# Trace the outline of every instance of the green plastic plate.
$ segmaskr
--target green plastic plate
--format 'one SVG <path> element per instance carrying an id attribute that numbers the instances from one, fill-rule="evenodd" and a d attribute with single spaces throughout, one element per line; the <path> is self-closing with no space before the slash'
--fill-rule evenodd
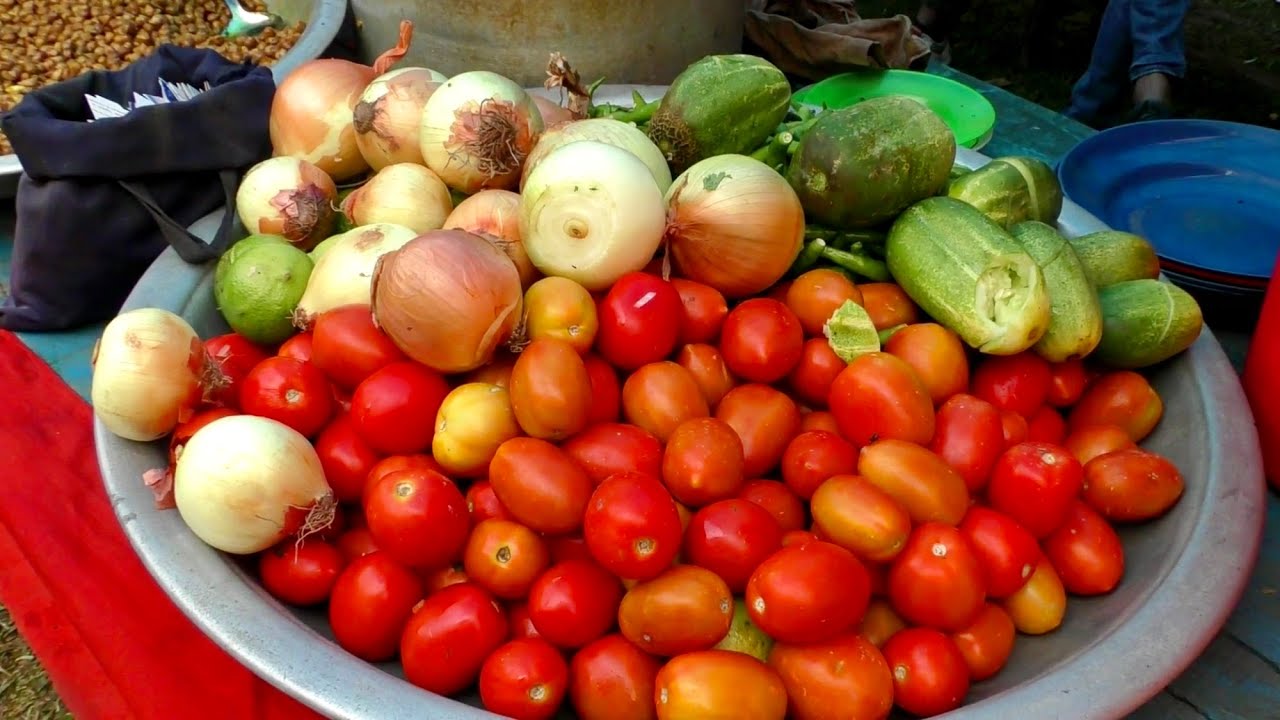
<path id="1" fill-rule="evenodd" d="M 903 70 L 863 70 L 836 75 L 802 89 L 794 94 L 793 100 L 808 105 L 830 109 L 844 108 L 871 98 L 895 95 L 910 97 L 927 106 L 941 117 L 951 128 L 960 146 L 979 150 L 991 137 L 996 118 L 995 109 L 987 99 L 975 90 L 953 80 L 923 72 Z"/>

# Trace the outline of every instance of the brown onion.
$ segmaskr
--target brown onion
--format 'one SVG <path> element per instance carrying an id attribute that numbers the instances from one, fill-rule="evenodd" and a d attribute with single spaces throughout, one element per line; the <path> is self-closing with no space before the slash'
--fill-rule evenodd
<path id="1" fill-rule="evenodd" d="M 560 123 L 579 119 L 576 115 L 569 109 L 550 99 L 540 95 L 531 93 L 530 96 L 537 107 L 542 118 L 544 127 L 549 129 Z"/>
<path id="2" fill-rule="evenodd" d="M 334 210 L 332 205 L 337 195 L 336 186 L 329 175 L 313 164 L 295 157 L 275 157 L 260 162 L 246 172 L 237 191 L 235 211 L 248 232 L 283 236 L 291 243 L 307 251 L 328 235 L 333 225 Z"/>
<path id="3" fill-rule="evenodd" d="M 481 236 L 495 244 L 507 254 L 516 266 L 521 278 L 522 286 L 526 289 L 542 275 L 530 260 L 525 250 L 519 224 L 520 195 L 512 191 L 492 189 L 480 191 L 459 203 L 445 221 L 443 227 L 447 229 L 461 229 Z"/>
<path id="4" fill-rule="evenodd" d="M 353 124 L 359 151 L 372 169 L 378 170 L 396 163 L 425 164 L 420 148 L 418 135 L 423 105 L 434 91 L 447 78 L 439 72 L 427 68 L 411 67 L 392 70 L 377 77 L 367 86 L 353 110 Z"/>
<path id="5" fill-rule="evenodd" d="M 375 322 L 407 356 L 442 373 L 468 372 L 487 363 L 508 340 L 522 314 L 523 292 L 518 271 L 505 253 L 480 236 L 457 229 L 430 231 L 378 259 L 372 279 L 373 314 Z"/>
<path id="6" fill-rule="evenodd" d="M 342 204 L 342 211 L 356 226 L 377 223 L 391 223 L 407 227 L 418 233 L 440 228 L 453 210 L 452 199 L 448 188 L 438 176 L 425 166 L 411 163 L 395 163 L 380 170 L 366 183 L 346 196 Z"/>

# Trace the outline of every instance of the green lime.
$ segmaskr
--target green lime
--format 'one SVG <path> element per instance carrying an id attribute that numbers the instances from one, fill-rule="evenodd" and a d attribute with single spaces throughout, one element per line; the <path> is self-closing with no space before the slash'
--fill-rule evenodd
<path id="1" fill-rule="evenodd" d="M 734 613 L 729 631 L 721 641 L 714 648 L 751 655 L 764 663 L 768 657 L 775 641 L 751 622 L 744 601 L 740 598 L 735 600 Z"/>
<path id="2" fill-rule="evenodd" d="M 214 294 L 219 309 L 232 329 L 250 341 L 266 345 L 282 342 L 294 333 L 292 315 L 305 289 L 314 264 L 307 253 L 289 244 L 265 242 L 236 253 L 229 262 L 221 278 L 215 279 Z"/>
<path id="3" fill-rule="evenodd" d="M 863 354 L 880 351 L 881 347 L 879 334 L 867 312 L 862 306 L 848 299 L 832 315 L 825 324 L 823 330 L 830 346 L 839 357 L 846 362 L 850 362 L 855 358 Z"/>
<path id="4" fill-rule="evenodd" d="M 235 243 L 225 251 L 216 266 L 214 278 L 215 285 L 219 283 L 226 270 L 235 259 L 237 255 L 257 246 L 265 244 L 277 244 L 281 243 L 288 244 L 288 240 L 282 236 L 267 234 L 253 234 L 245 237 Z"/>

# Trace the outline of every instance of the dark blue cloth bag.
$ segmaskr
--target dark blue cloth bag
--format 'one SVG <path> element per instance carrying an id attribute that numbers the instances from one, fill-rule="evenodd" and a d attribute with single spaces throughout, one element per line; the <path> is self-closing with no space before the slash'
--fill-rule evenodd
<path id="1" fill-rule="evenodd" d="M 16 331 L 64 330 L 113 317 L 141 275 L 163 249 L 170 246 L 188 263 L 203 263 L 218 257 L 229 243 L 235 221 L 234 200 L 240 174 L 271 154 L 268 121 L 275 85 L 269 68 L 231 62 L 214 51 L 165 45 L 121 71 L 91 73 L 32 92 L 0 121 L 24 169 L 16 199 L 17 222 L 8 295 L 0 309 L 0 327 Z M 84 95 L 97 94 L 128 106 L 135 92 L 159 95 L 158 79 L 210 89 L 190 100 L 135 109 L 123 117 L 92 121 Z M 212 243 L 205 243 L 185 230 L 191 223 L 224 204 L 229 209 Z"/>

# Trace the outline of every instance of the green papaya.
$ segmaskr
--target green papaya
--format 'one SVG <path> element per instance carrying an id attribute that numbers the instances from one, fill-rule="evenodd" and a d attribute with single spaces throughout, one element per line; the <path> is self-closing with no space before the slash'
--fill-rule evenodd
<path id="1" fill-rule="evenodd" d="M 1003 227 L 1010 228 L 1017 223 L 1030 220 L 1051 224 L 1055 223 L 1061 211 L 1063 200 L 1062 190 L 1051 167 L 1038 159 L 1026 157 L 1001 157 L 972 172 L 950 180 L 947 193 L 950 197 L 967 202 L 985 213 Z"/>

